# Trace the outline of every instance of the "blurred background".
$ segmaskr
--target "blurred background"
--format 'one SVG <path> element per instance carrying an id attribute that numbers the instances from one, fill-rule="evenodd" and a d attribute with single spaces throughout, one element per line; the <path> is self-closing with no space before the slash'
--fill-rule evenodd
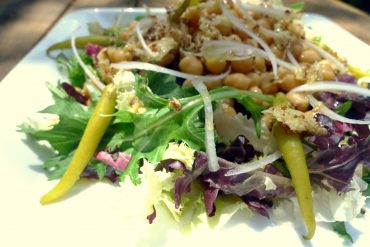
<path id="1" fill-rule="evenodd" d="M 370 1 L 368 0 L 343 0 L 343 2 L 345 2 L 354 6 L 355 7 L 356 7 L 368 13 L 370 13 Z"/>

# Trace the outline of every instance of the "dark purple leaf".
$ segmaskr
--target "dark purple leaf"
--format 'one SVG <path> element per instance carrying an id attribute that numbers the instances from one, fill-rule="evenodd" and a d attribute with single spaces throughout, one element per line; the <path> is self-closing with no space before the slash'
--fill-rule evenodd
<path id="1" fill-rule="evenodd" d="M 96 169 L 93 169 L 89 166 L 87 166 L 84 170 L 80 176 L 82 178 L 93 179 L 97 179 L 99 178 Z M 104 177 L 108 179 L 112 182 L 115 183 L 119 180 L 119 176 L 115 171 L 115 169 L 109 166 L 107 166 L 106 172 L 104 176 Z"/>
<path id="2" fill-rule="evenodd" d="M 86 54 L 93 57 L 95 62 L 96 62 L 98 53 L 100 52 L 103 47 L 95 44 L 88 44 L 85 46 L 85 50 Z"/>
<path id="3" fill-rule="evenodd" d="M 205 170 L 207 166 L 207 159 L 205 154 L 203 153 L 204 154 L 198 153 L 192 167 L 192 171 L 184 170 L 183 174 L 182 175 L 177 177 L 175 181 L 175 191 L 174 195 L 175 201 L 175 207 L 177 208 L 180 206 L 181 202 L 181 197 L 182 195 L 190 192 L 191 186 L 192 181 L 193 181 L 201 175 Z"/>
<path id="4" fill-rule="evenodd" d="M 253 159 L 257 153 L 254 148 L 249 142 L 247 138 L 243 136 L 238 136 L 230 145 L 221 150 L 218 150 L 217 153 L 218 156 L 232 162 L 240 163 L 244 163 L 249 161 Z"/>
<path id="5" fill-rule="evenodd" d="M 271 200 L 267 199 L 259 199 L 256 197 L 249 195 L 242 197 L 243 201 L 248 205 L 248 207 L 257 213 L 268 218 L 269 218 L 268 209 L 272 207 L 273 206 L 273 202 Z"/>
<path id="6" fill-rule="evenodd" d="M 341 147 L 336 147 L 321 151 L 311 157 L 308 158 L 307 162 L 311 178 L 314 183 L 320 183 L 324 180 L 327 180 L 329 184 L 333 186 L 338 191 L 345 191 L 347 188 L 353 176 L 355 170 L 360 163 L 370 164 L 370 137 L 359 141 L 351 145 L 344 145 Z"/>
<path id="7" fill-rule="evenodd" d="M 207 185 L 205 185 L 204 192 L 204 201 L 207 215 L 210 217 L 214 216 L 216 211 L 216 208 L 214 203 L 218 195 L 219 191 L 219 189 L 217 189 L 210 187 Z"/>
<path id="8" fill-rule="evenodd" d="M 343 75 L 339 75 L 336 77 L 337 81 L 342 82 L 344 82 L 354 84 L 357 82 L 357 79 L 354 77 L 350 75 L 346 74 L 341 74 Z"/>
<path id="9" fill-rule="evenodd" d="M 86 97 L 80 93 L 71 85 L 65 82 L 64 81 L 61 85 L 63 89 L 67 94 L 73 98 L 78 102 L 84 105 L 87 105 L 87 97 Z"/>
<path id="10" fill-rule="evenodd" d="M 153 211 L 149 216 L 148 214 L 147 219 L 150 225 L 151 224 L 152 224 L 154 220 L 156 217 L 156 210 L 154 206 L 153 207 Z"/>

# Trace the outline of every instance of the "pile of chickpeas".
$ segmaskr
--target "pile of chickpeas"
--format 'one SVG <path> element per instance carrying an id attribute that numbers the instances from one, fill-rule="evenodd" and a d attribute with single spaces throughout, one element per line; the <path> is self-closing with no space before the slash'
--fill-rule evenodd
<path id="1" fill-rule="evenodd" d="M 278 77 L 275 78 L 269 61 L 260 56 L 254 56 L 240 60 L 230 61 L 206 57 L 198 57 L 190 53 L 182 54 L 181 49 L 177 49 L 166 63 L 157 62 L 161 66 L 176 62 L 181 72 L 197 75 L 216 75 L 224 72 L 230 68 L 232 72 L 221 80 L 206 84 L 209 90 L 222 86 L 226 86 L 271 95 L 281 92 L 286 93 L 298 86 L 308 82 L 323 80 L 335 80 L 336 73 L 331 64 L 323 59 L 317 51 L 305 45 L 302 41 L 305 35 L 302 25 L 289 20 L 279 20 L 256 13 L 250 13 L 258 27 L 246 20 L 240 10 L 235 6 L 231 6 L 230 10 L 241 19 L 245 20 L 246 26 L 257 33 L 269 46 L 271 50 L 277 58 L 288 61 L 286 54 L 287 48 L 302 68 L 303 74 L 297 75 L 295 71 L 291 71 L 285 68 L 278 68 Z M 196 6 L 189 7 L 180 17 L 181 25 L 185 25 L 187 32 L 185 36 L 191 39 L 208 34 L 201 27 L 202 18 L 206 18 L 211 24 L 207 30 L 216 30 L 222 39 L 242 42 L 260 48 L 257 42 L 242 31 L 234 27 L 230 20 L 223 15 L 218 1 L 209 0 Z M 106 55 L 110 62 L 116 62 L 138 60 L 132 54 L 135 46 L 141 47 L 136 39 L 137 44 L 120 47 L 108 47 L 105 51 Z M 288 44 L 280 42 L 269 36 L 259 32 L 259 26 L 272 31 L 278 28 L 289 32 L 291 36 Z M 302 94 L 289 94 L 289 101 L 299 110 L 304 111 L 308 110 L 308 99 Z M 125 41 L 129 43 L 130 37 L 137 37 L 133 35 L 135 24 L 130 24 L 124 34 Z M 185 80 L 183 87 L 190 87 L 192 82 Z M 181 40 L 180 36 L 175 40 L 181 45 Z M 213 39 L 207 36 L 206 39 Z"/>
<path id="2" fill-rule="evenodd" d="M 307 82 L 308 78 L 297 77 L 294 72 L 284 68 L 279 68 L 278 73 L 278 78 L 274 78 L 270 62 L 259 56 L 254 56 L 241 60 L 233 61 L 229 61 L 186 54 L 179 61 L 179 65 L 180 71 L 191 74 L 200 75 L 211 75 L 223 73 L 230 67 L 232 72 L 222 80 L 217 81 L 207 84 L 208 89 L 212 89 L 222 86 L 228 86 L 243 90 L 247 90 L 272 95 L 281 92 L 287 93 L 294 88 Z M 315 73 L 314 80 L 335 80 L 335 73 L 331 65 L 321 57 L 317 51 L 303 44 L 299 38 L 295 38 L 289 48 L 292 54 L 304 70 L 311 71 L 306 73 Z M 193 25 L 195 29 L 201 13 L 205 13 L 214 17 L 221 14 L 221 10 L 216 1 L 209 1 L 206 5 L 205 10 L 198 7 L 193 7 L 186 14 L 186 20 L 191 20 L 186 24 Z M 222 25 L 218 24 L 220 33 L 226 33 L 233 36 L 233 39 L 242 42 L 258 47 L 258 44 L 244 33 L 239 30 L 233 28 L 233 33 L 226 32 L 227 27 L 232 27 L 230 20 Z M 288 61 L 285 55 L 286 51 L 286 46 L 276 43 L 273 38 L 260 35 L 269 46 L 276 57 Z M 298 110 L 305 111 L 308 109 L 308 100 L 303 94 L 290 94 L 289 99 Z M 273 30 L 278 21 L 269 17 L 258 14 L 251 14 L 257 23 L 267 29 Z M 304 38 L 304 34 L 303 27 L 299 24 L 293 24 L 291 23 L 288 30 L 292 33 L 292 37 Z M 233 12 L 241 18 L 243 18 L 239 10 L 234 6 Z M 186 80 L 182 86 L 187 87 L 192 84 Z M 257 29 L 250 25 L 251 30 Z M 196 16 L 193 20 L 190 15 Z M 249 25 L 248 21 L 245 25 Z"/>

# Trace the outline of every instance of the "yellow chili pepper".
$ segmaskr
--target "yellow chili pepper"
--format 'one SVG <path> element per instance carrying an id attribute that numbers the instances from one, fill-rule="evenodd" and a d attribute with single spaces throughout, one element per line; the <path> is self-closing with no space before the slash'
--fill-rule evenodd
<path id="1" fill-rule="evenodd" d="M 273 133 L 281 153 L 286 163 L 288 169 L 291 175 L 293 184 L 303 220 L 307 230 L 307 234 L 303 237 L 308 240 L 312 238 L 315 232 L 316 225 L 311 192 L 312 192 L 308 170 L 304 151 L 300 136 L 299 134 L 289 133 L 278 123 L 275 123 L 273 127 Z M 274 105 L 286 104 L 284 99 L 285 95 L 281 94 L 276 97 Z"/>
<path id="2" fill-rule="evenodd" d="M 81 140 L 69 165 L 63 176 L 57 185 L 40 199 L 41 204 L 47 204 L 56 201 L 65 195 L 74 185 L 79 179 L 81 174 L 93 156 L 106 130 L 110 123 L 112 117 L 102 115 L 114 113 L 115 107 L 116 91 L 112 83 L 105 87 L 88 123 L 84 132 Z"/>

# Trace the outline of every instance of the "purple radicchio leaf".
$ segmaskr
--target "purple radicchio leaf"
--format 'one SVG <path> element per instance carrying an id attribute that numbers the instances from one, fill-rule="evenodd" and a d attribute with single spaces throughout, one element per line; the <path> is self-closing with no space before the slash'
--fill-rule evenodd
<path id="1" fill-rule="evenodd" d="M 154 220 L 156 217 L 156 210 L 154 206 L 153 207 L 153 211 L 149 216 L 148 214 L 147 219 L 150 225 L 151 224 L 152 224 Z"/>
<path id="2" fill-rule="evenodd" d="M 61 86 L 66 93 L 71 97 L 73 98 L 78 102 L 84 105 L 87 105 L 87 102 L 88 98 L 84 96 L 84 95 L 79 92 L 71 85 L 69 83 L 63 82 L 61 85 Z"/>
<path id="3" fill-rule="evenodd" d="M 97 62 L 97 57 L 98 53 L 102 50 L 103 47 L 99 45 L 89 43 L 85 46 L 85 50 L 86 54 L 93 57 L 95 62 Z"/>
<path id="4" fill-rule="evenodd" d="M 205 184 L 204 187 L 204 200 L 207 216 L 211 217 L 215 215 L 216 212 L 215 201 L 217 198 L 219 191 L 219 189 L 213 188 Z"/>
<path id="5" fill-rule="evenodd" d="M 240 135 L 228 146 L 220 150 L 220 148 L 218 149 L 217 154 L 220 157 L 232 162 L 240 163 L 244 163 L 249 161 L 253 159 L 258 153 L 254 148 L 249 142 L 249 140 L 245 137 L 241 135 Z"/>
<path id="6" fill-rule="evenodd" d="M 97 171 L 89 166 L 87 166 L 81 174 L 80 176 L 81 178 L 94 179 L 98 179 L 99 177 Z M 119 181 L 119 175 L 116 173 L 114 168 L 109 166 L 107 166 L 106 172 L 104 176 L 104 177 L 108 179 L 112 182 L 115 183 Z"/>
<path id="7" fill-rule="evenodd" d="M 192 171 L 185 169 L 182 175 L 175 178 L 175 190 L 174 194 L 175 202 L 175 207 L 178 209 L 181 203 L 181 196 L 190 192 L 191 188 L 191 183 L 201 175 L 205 170 L 207 166 L 207 162 L 206 155 L 201 155 L 197 154 L 192 167 Z"/>
<path id="8" fill-rule="evenodd" d="M 370 165 L 370 156 L 368 155 L 370 151 L 370 137 L 357 141 L 353 140 L 353 145 L 345 145 L 334 147 L 321 151 L 315 155 L 313 155 L 307 159 L 307 163 L 309 170 L 312 182 L 325 186 L 326 185 L 321 183 L 325 180 L 339 192 L 346 190 L 354 174 L 355 170 L 360 163 L 367 165 Z"/>
<path id="9" fill-rule="evenodd" d="M 357 81 L 357 79 L 353 76 L 346 74 L 343 74 L 339 75 L 336 77 L 337 81 L 342 82 L 350 83 L 351 84 L 355 84 Z"/>
<path id="10" fill-rule="evenodd" d="M 273 204 L 272 200 L 268 199 L 260 199 L 254 196 L 251 195 L 247 195 L 242 197 L 243 201 L 247 204 L 250 209 L 259 214 L 268 218 L 269 218 L 269 216 L 268 209 L 272 207 L 273 205 Z"/>

